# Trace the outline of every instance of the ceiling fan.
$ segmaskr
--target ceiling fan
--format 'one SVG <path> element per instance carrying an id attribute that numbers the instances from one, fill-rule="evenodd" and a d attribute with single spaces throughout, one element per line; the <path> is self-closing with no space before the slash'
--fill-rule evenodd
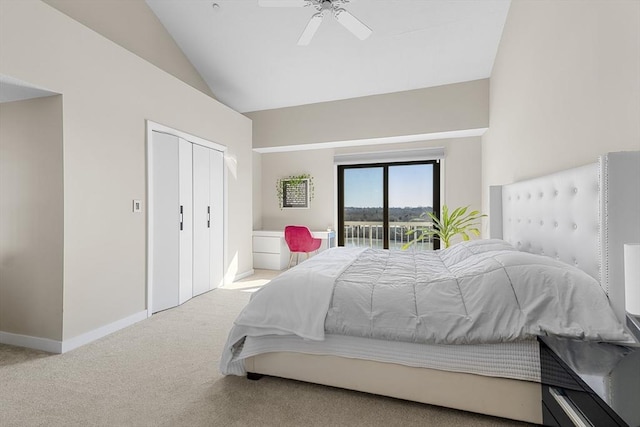
<path id="1" fill-rule="evenodd" d="M 341 7 L 351 0 L 258 0 L 259 6 L 266 7 L 312 7 L 318 11 L 312 16 L 299 39 L 297 43 L 299 46 L 308 45 L 319 27 L 324 17 L 331 13 L 336 20 L 359 39 L 363 40 L 370 36 L 372 30 L 346 10 Z"/>

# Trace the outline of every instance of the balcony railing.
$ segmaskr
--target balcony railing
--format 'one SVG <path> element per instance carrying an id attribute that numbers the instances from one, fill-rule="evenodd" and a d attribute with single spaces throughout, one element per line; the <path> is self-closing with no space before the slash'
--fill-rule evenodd
<path id="1" fill-rule="evenodd" d="M 344 226 L 345 246 L 350 247 L 367 247 L 383 249 L 383 222 L 369 221 L 345 221 Z M 389 249 L 401 249 L 403 245 L 415 238 L 415 232 L 424 228 L 432 228 L 433 222 L 393 222 L 389 224 Z M 414 244 L 413 247 L 418 250 L 433 250 L 433 238 L 430 236 L 422 241 Z M 409 230 L 414 231 L 411 235 L 406 235 Z"/>

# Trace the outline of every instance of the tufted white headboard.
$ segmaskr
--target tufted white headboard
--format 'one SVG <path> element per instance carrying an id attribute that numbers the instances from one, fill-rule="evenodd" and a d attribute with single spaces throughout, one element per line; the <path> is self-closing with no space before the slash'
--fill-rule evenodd
<path id="1" fill-rule="evenodd" d="M 610 299 L 619 319 L 624 319 L 623 244 L 640 242 L 640 152 L 621 152 L 603 155 L 594 163 L 541 177 L 503 186 L 492 186 L 490 190 L 490 237 L 503 239 L 520 250 L 552 257 L 579 268 L 598 280 Z"/>

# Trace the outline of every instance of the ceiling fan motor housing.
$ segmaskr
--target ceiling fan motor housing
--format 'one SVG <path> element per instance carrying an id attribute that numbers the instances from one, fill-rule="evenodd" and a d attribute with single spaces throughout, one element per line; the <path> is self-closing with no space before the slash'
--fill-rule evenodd
<path id="1" fill-rule="evenodd" d="M 334 5 L 333 5 L 331 1 L 327 0 L 325 0 L 318 6 L 318 10 L 324 15 L 326 13 L 333 12 Z"/>

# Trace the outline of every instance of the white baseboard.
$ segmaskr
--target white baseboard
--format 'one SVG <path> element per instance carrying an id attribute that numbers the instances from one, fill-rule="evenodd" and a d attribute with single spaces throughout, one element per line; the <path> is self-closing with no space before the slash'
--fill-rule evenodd
<path id="1" fill-rule="evenodd" d="M 0 331 L 0 344 L 4 344 L 34 349 L 52 353 L 62 353 L 62 342 L 50 339 L 23 335 Z"/>
<path id="2" fill-rule="evenodd" d="M 240 274 L 238 274 L 234 277 L 233 282 L 237 281 L 250 276 L 254 274 L 255 272 L 254 268 Z"/>
<path id="3" fill-rule="evenodd" d="M 0 344 L 5 344 L 35 349 L 52 353 L 64 353 L 101 338 L 110 334 L 147 318 L 147 311 L 144 310 L 117 321 L 64 341 L 59 341 L 43 338 L 16 334 L 0 331 Z"/>
<path id="4" fill-rule="evenodd" d="M 64 353 L 101 338 L 110 334 L 147 318 L 147 310 L 144 310 L 112 323 L 93 330 L 62 342 L 62 353 Z"/>

